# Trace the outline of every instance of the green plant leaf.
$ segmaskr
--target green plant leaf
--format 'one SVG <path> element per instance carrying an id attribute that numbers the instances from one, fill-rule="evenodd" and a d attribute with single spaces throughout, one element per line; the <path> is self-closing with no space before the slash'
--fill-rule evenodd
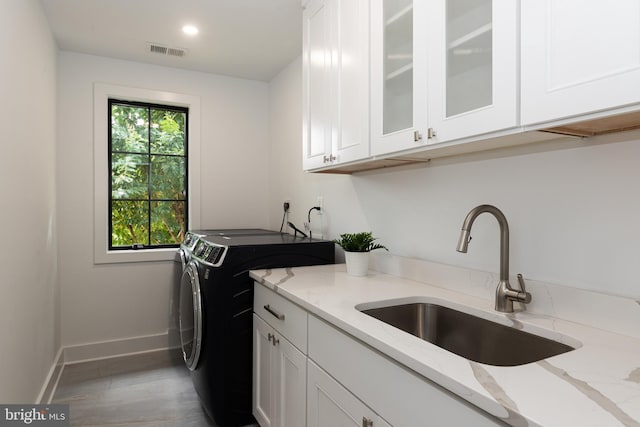
<path id="1" fill-rule="evenodd" d="M 371 232 L 360 232 L 358 233 L 349 233 L 341 234 L 339 239 L 335 239 L 334 242 L 340 246 L 346 251 L 351 252 L 368 252 L 377 249 L 382 249 L 389 250 L 380 243 L 376 243 L 377 238 L 373 237 Z"/>

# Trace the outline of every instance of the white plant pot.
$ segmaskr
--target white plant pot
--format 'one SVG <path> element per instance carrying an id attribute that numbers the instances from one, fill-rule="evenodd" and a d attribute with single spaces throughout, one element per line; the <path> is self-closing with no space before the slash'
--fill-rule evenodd
<path id="1" fill-rule="evenodd" d="M 347 269 L 347 274 L 354 276 L 366 276 L 368 271 L 369 261 L 369 252 L 349 252 L 345 251 L 345 257 Z"/>

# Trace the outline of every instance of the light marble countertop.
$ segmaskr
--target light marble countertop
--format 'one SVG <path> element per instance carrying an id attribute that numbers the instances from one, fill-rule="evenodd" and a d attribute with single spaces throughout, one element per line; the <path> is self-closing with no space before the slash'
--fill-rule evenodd
<path id="1" fill-rule="evenodd" d="M 335 265 L 252 271 L 251 275 L 255 280 L 347 333 L 480 408 L 514 426 L 575 426 L 588 427 L 640 426 L 640 338 L 540 313 L 523 311 L 507 314 L 494 312 L 492 300 L 445 287 L 445 283 L 427 283 L 374 271 L 365 277 L 347 276 L 344 263 Z M 379 302 L 393 300 L 400 302 L 417 299 L 427 302 L 434 302 L 503 324 L 516 327 L 578 348 L 572 351 L 537 362 L 513 367 L 497 367 L 467 360 L 362 313 L 358 309 L 387 305 Z M 640 316 L 640 302 L 626 299 L 623 304 L 627 311 L 636 309 Z M 536 289 L 531 291 L 535 302 Z M 586 300 L 578 298 L 578 305 Z"/>

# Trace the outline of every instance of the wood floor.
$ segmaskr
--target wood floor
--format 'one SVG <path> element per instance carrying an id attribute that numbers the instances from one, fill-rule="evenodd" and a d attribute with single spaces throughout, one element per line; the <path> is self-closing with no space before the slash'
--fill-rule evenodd
<path id="1" fill-rule="evenodd" d="M 161 351 L 156 352 L 89 362 L 65 366 L 52 403 L 70 403 L 71 426 L 148 427 L 205 427 L 216 426 L 208 418 L 202 409 L 188 372 L 178 352 Z"/>

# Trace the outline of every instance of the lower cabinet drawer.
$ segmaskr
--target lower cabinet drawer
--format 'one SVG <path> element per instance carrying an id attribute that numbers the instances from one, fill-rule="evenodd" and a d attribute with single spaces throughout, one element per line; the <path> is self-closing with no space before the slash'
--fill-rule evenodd
<path id="1" fill-rule="evenodd" d="M 254 283 L 254 312 L 305 354 L 307 350 L 307 312 L 300 307 L 279 295 L 273 291 L 258 283 Z"/>

